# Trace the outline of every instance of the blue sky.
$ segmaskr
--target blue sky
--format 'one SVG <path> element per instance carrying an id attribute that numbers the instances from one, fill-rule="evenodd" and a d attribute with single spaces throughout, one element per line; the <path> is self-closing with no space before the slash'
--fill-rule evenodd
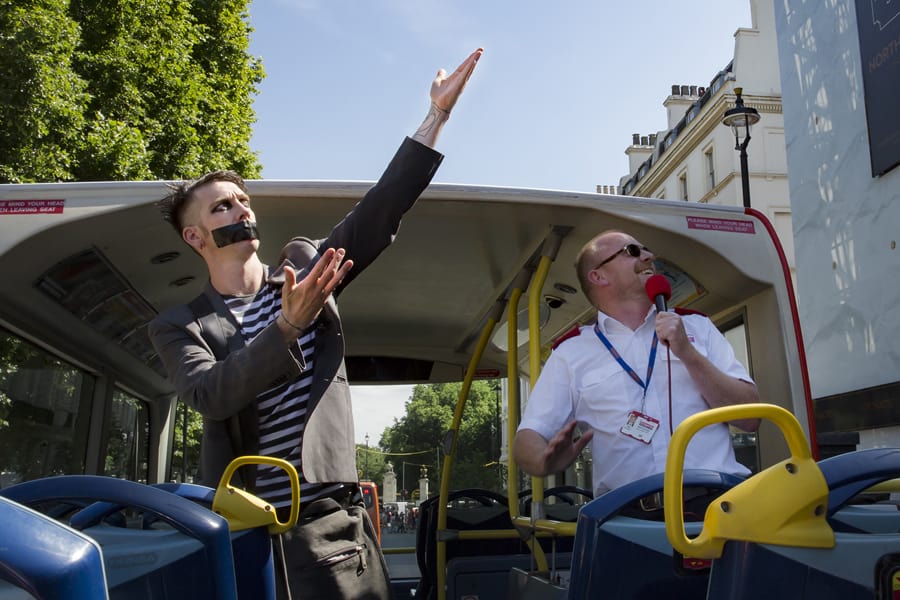
<path id="1" fill-rule="evenodd" d="M 404 136 L 414 132 L 427 110 L 429 85 L 440 66 L 452 71 L 475 47 L 485 47 L 485 54 L 437 145 L 446 157 L 434 180 L 439 182 L 594 191 L 597 184 L 614 185 L 629 170 L 625 151 L 633 133 L 650 134 L 667 127 L 663 103 L 673 84 L 706 85 L 733 58 L 735 30 L 751 26 L 750 0 L 549 1 L 541 0 L 255 0 L 250 8 L 252 26 L 251 53 L 262 58 L 267 74 L 254 105 L 258 117 L 250 147 L 259 152 L 265 179 L 376 180 Z M 372 445 L 395 416 L 401 415 L 408 390 L 355 391 L 354 403 L 366 402 L 366 430 L 357 423 L 357 441 L 368 431 Z"/>
<path id="2" fill-rule="evenodd" d="M 587 0 L 551 2 L 541 0 L 258 0 L 251 5 L 252 53 L 262 58 L 267 74 L 254 105 L 258 118 L 251 144 L 260 154 L 266 179 L 376 179 L 404 135 L 413 133 L 426 112 L 430 82 L 440 66 L 451 70 L 476 47 L 483 46 L 486 53 L 437 146 L 447 155 L 435 181 L 592 191 L 597 184 L 616 184 L 628 167 L 624 151 L 634 133 L 650 134 L 667 126 L 663 101 L 674 83 L 705 85 L 733 58 L 735 29 L 751 26 L 750 0 L 620 1 Z"/>

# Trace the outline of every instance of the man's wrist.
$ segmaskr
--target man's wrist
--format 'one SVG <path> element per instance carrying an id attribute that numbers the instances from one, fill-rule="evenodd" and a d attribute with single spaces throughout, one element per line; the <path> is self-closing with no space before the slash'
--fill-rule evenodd
<path id="1" fill-rule="evenodd" d="M 450 110 L 448 109 L 441 108 L 436 102 L 432 101 L 431 104 L 432 109 L 437 113 L 439 117 L 443 117 L 445 121 L 450 118 Z"/>
<path id="2" fill-rule="evenodd" d="M 412 139 L 429 147 L 433 148 L 437 139 L 438 135 L 444 124 L 448 120 L 450 115 L 449 111 L 438 107 L 436 103 L 432 101 L 427 114 L 422 124 L 412 137 Z"/>
<path id="3" fill-rule="evenodd" d="M 281 313 L 280 311 L 279 315 L 286 324 L 290 327 L 299 332 L 303 332 L 305 328 L 300 327 L 294 324 L 289 320 L 287 318 L 282 311 Z"/>

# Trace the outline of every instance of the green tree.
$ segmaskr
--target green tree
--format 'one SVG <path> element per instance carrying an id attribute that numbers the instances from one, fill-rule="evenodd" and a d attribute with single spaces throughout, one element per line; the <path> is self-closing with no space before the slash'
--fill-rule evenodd
<path id="1" fill-rule="evenodd" d="M 177 406 L 171 467 L 171 479 L 180 482 L 196 480 L 200 462 L 200 446 L 202 435 L 202 417 L 199 412 L 179 401 Z"/>
<path id="2" fill-rule="evenodd" d="M 0 182 L 72 180 L 75 158 L 84 138 L 87 83 L 73 70 L 72 59 L 80 38 L 80 27 L 67 13 L 68 0 L 24 1 L 0 0 L 0 95 L 0 177 Z"/>
<path id="3" fill-rule="evenodd" d="M 438 454 L 443 459 L 443 441 L 452 424 L 453 416 L 462 383 L 443 383 L 416 385 L 406 407 L 406 414 L 383 432 L 380 445 L 398 468 L 402 469 L 402 459 L 390 456 L 408 454 L 410 462 L 427 466 L 432 493 L 436 493 L 443 463 L 438 464 Z M 478 380 L 472 384 L 462 417 L 450 488 L 479 487 L 502 492 L 503 482 L 496 467 L 501 436 L 498 427 L 499 380 Z M 402 480 L 402 474 L 398 469 L 398 482 Z M 418 480 L 418 468 L 413 479 Z M 425 450 L 424 454 L 412 454 Z M 407 487 L 412 488 L 407 480 Z"/>
<path id="4" fill-rule="evenodd" d="M 248 149 L 254 121 L 251 99 L 264 75 L 260 60 L 249 54 L 248 0 L 114 0 L 37 0 L 12 2 L 0 0 L 0 42 L 4 57 L 0 95 L 0 115 L 5 123 L 17 123 L 17 128 L 0 136 L 0 181 L 103 180 L 191 177 L 212 169 L 233 168 L 247 177 L 259 177 L 260 167 L 256 154 Z"/>
<path id="5" fill-rule="evenodd" d="M 357 468 L 361 479 L 377 482 L 380 486 L 383 482 L 383 476 L 385 469 L 385 456 L 382 450 L 376 446 L 363 444 L 356 444 Z"/>

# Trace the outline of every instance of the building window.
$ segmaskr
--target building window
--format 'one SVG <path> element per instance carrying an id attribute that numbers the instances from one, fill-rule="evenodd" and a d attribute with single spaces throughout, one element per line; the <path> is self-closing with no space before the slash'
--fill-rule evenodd
<path id="1" fill-rule="evenodd" d="M 704 153 L 709 186 L 709 191 L 715 190 L 716 182 L 715 165 L 712 145 Z"/>
<path id="2" fill-rule="evenodd" d="M 741 314 L 718 326 L 733 350 L 737 359 L 747 370 L 752 378 L 753 368 L 750 354 L 744 315 Z M 758 439 L 756 433 L 744 432 L 731 427 L 731 437 L 736 459 L 747 467 L 754 473 L 758 472 L 760 467 Z"/>
<path id="3" fill-rule="evenodd" d="M 688 188 L 687 173 L 683 172 L 678 176 L 679 188 L 679 195 L 680 199 L 684 201 L 688 201 Z"/>

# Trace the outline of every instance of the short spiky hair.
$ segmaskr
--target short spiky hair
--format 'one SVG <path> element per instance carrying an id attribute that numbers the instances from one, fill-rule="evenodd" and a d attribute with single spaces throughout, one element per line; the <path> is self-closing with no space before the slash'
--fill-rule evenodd
<path id="1" fill-rule="evenodd" d="M 169 184 L 170 193 L 155 203 L 162 214 L 164 220 L 172 225 L 178 235 L 182 236 L 184 212 L 196 189 L 210 182 L 221 181 L 231 182 L 238 186 L 246 194 L 247 189 L 243 178 L 235 172 L 230 170 L 217 170 L 206 174 L 198 178 L 177 183 Z"/>

